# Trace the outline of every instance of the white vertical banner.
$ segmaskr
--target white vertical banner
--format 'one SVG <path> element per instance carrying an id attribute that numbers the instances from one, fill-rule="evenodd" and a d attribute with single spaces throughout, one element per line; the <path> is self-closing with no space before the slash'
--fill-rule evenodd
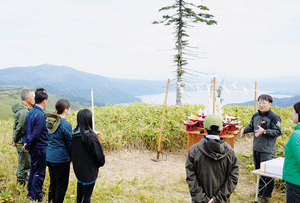
<path id="1" fill-rule="evenodd" d="M 93 132 L 95 130 L 94 117 L 94 106 L 93 93 L 93 88 L 91 88 L 91 95 L 92 109 L 92 118 Z"/>

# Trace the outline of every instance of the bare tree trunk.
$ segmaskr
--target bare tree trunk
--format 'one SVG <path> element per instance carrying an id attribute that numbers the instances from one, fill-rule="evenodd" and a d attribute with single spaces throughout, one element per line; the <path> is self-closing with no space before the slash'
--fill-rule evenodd
<path id="1" fill-rule="evenodd" d="M 181 90 L 181 86 L 183 70 L 182 67 L 182 28 L 183 24 L 182 19 L 182 0 L 180 0 L 179 3 L 179 20 L 180 18 L 178 33 L 178 39 L 177 37 L 178 44 L 177 67 L 177 80 L 176 97 L 176 105 L 181 105 L 181 97 L 182 99 Z M 178 85 L 179 83 L 180 85 L 180 86 Z"/>

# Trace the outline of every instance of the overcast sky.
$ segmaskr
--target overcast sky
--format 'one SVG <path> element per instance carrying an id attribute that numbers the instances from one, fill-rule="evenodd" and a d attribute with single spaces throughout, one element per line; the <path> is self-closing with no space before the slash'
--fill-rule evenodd
<path id="1" fill-rule="evenodd" d="M 150 23 L 156 20 L 160 20 L 164 12 L 157 12 L 161 7 L 174 4 L 174 0 L 69 0 L 53 0 L 49 1 L 41 0 L 0 0 L 0 69 L 12 67 L 23 67 L 44 64 L 63 65 L 87 72 L 117 78 L 142 78 L 146 75 L 158 73 L 165 74 L 170 73 L 176 69 L 173 59 L 175 44 L 172 26 L 154 25 Z M 299 75 L 300 53 L 300 0 L 221 0 L 189 0 L 193 3 L 207 5 L 217 21 L 218 25 L 209 26 L 201 24 L 188 31 L 191 46 L 199 47 L 199 51 L 204 59 L 190 60 L 187 68 L 200 71 L 211 70 L 220 70 L 234 75 L 250 77 L 265 77 L 285 75 Z"/>

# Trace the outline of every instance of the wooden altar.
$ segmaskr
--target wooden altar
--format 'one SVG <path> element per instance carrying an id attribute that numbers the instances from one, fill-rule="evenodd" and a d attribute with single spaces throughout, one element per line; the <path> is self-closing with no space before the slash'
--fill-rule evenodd
<path id="1" fill-rule="evenodd" d="M 195 144 L 201 140 L 202 138 L 206 136 L 206 133 L 204 132 L 204 128 L 196 127 L 194 127 L 193 131 L 185 131 L 183 132 L 187 133 L 187 152 L 188 152 L 190 147 L 194 144 Z M 234 149 L 234 137 L 238 135 L 238 133 L 240 126 L 237 126 L 235 131 L 232 131 L 226 130 L 223 135 L 220 135 L 221 140 L 222 139 L 229 144 L 230 144 L 233 149 Z"/>

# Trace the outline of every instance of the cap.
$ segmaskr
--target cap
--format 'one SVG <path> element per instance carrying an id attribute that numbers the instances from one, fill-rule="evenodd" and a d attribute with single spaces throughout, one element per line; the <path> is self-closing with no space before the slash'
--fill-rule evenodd
<path id="1" fill-rule="evenodd" d="M 52 134 L 56 131 L 60 123 L 60 117 L 58 115 L 50 113 L 46 113 L 42 116 L 46 119 L 46 126 L 48 130 L 49 133 Z"/>
<path id="2" fill-rule="evenodd" d="M 218 131 L 222 131 L 221 130 L 223 126 L 223 123 L 221 118 L 220 117 L 220 116 L 212 114 L 213 115 L 210 115 L 206 116 L 204 122 L 204 126 L 207 130 L 211 130 L 211 126 L 214 125 L 214 126 L 218 126 Z"/>

